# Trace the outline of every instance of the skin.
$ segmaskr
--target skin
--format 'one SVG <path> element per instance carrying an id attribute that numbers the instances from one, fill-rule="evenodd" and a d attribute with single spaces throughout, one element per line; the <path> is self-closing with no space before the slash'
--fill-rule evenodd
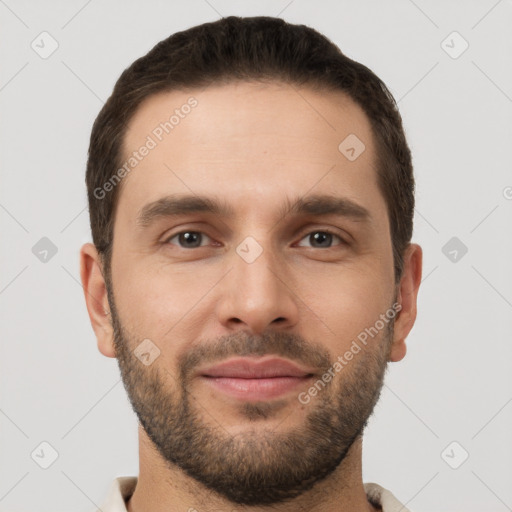
<path id="1" fill-rule="evenodd" d="M 141 146 L 155 127 L 192 95 L 199 103 L 124 179 L 115 218 L 112 263 L 112 289 L 117 314 L 131 349 L 145 339 L 151 339 L 161 352 L 147 371 L 165 370 L 164 392 L 176 397 L 180 360 L 200 345 L 207 345 L 227 336 L 246 333 L 256 337 L 272 331 L 297 335 L 312 349 L 329 355 L 331 362 L 346 352 L 359 333 L 377 321 L 396 299 L 402 307 L 387 340 L 383 330 L 334 379 L 324 396 L 306 406 L 297 401 L 297 393 L 309 389 L 310 383 L 288 395 L 256 423 L 239 401 L 215 392 L 195 377 L 187 380 L 188 391 L 200 406 L 197 413 L 206 426 L 220 425 L 228 435 L 271 432 L 283 436 L 304 426 L 308 415 L 323 403 L 334 403 L 334 396 L 355 379 L 357 362 L 383 353 L 385 361 L 398 362 L 406 355 L 406 338 L 415 323 L 418 291 L 421 280 L 422 250 L 418 244 L 410 244 L 404 255 L 404 271 L 398 287 L 394 282 L 391 238 L 385 201 L 376 184 L 375 147 L 369 122 L 361 108 L 339 92 L 322 92 L 280 84 L 235 83 L 201 90 L 165 92 L 148 98 L 132 118 L 124 141 L 127 155 Z M 328 476 L 290 502 L 244 507 L 216 494 L 163 458 L 143 428 L 139 426 L 139 482 L 128 504 L 129 512 L 188 510 L 192 506 L 199 511 L 234 510 L 293 512 L 303 510 L 330 512 L 379 510 L 366 501 L 361 475 L 362 437 L 357 437 L 339 465 Z M 93 244 L 85 244 L 81 250 L 81 273 L 87 308 L 101 354 L 116 358 L 113 323 L 101 261 Z M 235 214 L 225 218 L 209 213 L 195 213 L 173 218 L 161 218 L 143 230 L 137 223 L 137 215 L 145 205 L 173 193 L 206 195 L 230 203 Z M 369 223 L 330 214 L 321 217 L 284 215 L 285 200 L 312 194 L 327 194 L 350 199 L 370 211 Z M 352 163 L 337 148 L 348 134 L 355 134 L 367 147 Z M 235 250 L 248 235 L 256 239 L 263 252 L 249 265 Z M 177 233 L 194 230 L 204 233 L 201 248 L 181 248 Z M 331 229 L 347 242 L 333 237 L 331 247 L 316 247 L 309 234 Z"/>

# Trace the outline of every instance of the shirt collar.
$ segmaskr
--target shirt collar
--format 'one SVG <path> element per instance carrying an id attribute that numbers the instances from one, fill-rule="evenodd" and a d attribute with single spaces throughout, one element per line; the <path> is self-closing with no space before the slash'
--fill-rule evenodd
<path id="1" fill-rule="evenodd" d="M 97 512 L 127 512 L 126 501 L 130 498 L 134 491 L 138 480 L 137 476 L 123 476 L 115 479 L 111 485 L 106 499 L 101 507 Z M 375 506 L 380 506 L 383 512 L 412 512 L 408 509 L 404 507 L 390 491 L 375 483 L 363 483 L 368 500 Z"/>

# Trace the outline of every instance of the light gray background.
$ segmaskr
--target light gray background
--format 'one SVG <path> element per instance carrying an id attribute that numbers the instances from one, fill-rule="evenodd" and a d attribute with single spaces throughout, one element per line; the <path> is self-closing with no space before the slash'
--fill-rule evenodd
<path id="1" fill-rule="evenodd" d="M 408 339 L 408 354 L 401 363 L 391 363 L 383 393 L 365 436 L 363 479 L 386 486 L 413 511 L 512 511 L 512 286 L 512 173 L 511 134 L 512 94 L 512 1 L 449 1 L 245 1 L 212 0 L 132 2 L 89 0 L 35 2 L 0 0 L 0 98 L 1 162 L 0 213 L 1 233 L 0 290 L 1 368 L 0 511 L 88 511 L 101 503 L 114 476 L 138 474 L 137 421 L 129 406 L 115 360 L 100 355 L 86 311 L 79 275 L 78 254 L 81 244 L 90 240 L 84 173 L 91 125 L 123 69 L 173 32 L 227 15 L 279 15 L 290 22 L 307 24 L 327 35 L 349 56 L 369 66 L 386 82 L 399 103 L 414 160 L 418 191 L 414 238 L 424 248 L 424 278 L 420 289 L 418 319 Z M 50 443 L 60 456 L 48 469 L 43 469 L 30 457 L 43 441 Z M 60 47 L 45 60 L 30 47 L 43 30 L 49 32 Z M 455 30 L 470 44 L 459 58 L 450 57 L 441 43 Z M 48 237 L 59 251 L 44 264 L 31 249 L 43 237 Z M 466 245 L 469 252 L 453 263 L 441 250 L 453 236 Z M 452 37 L 445 42 L 456 52 L 463 42 Z M 464 449 L 470 456 L 457 470 L 450 467 L 460 461 Z M 459 444 L 443 458 L 441 454 L 453 440 Z"/>

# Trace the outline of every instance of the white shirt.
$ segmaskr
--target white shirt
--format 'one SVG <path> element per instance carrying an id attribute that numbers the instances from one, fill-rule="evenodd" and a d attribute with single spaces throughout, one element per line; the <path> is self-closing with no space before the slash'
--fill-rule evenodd
<path id="1" fill-rule="evenodd" d="M 126 476 L 116 478 L 111 485 L 107 496 L 100 509 L 97 509 L 93 512 L 127 512 L 125 501 L 133 494 L 137 481 L 137 476 Z M 380 506 L 383 512 L 412 512 L 399 502 L 390 491 L 375 483 L 363 483 L 368 500 L 375 506 Z"/>

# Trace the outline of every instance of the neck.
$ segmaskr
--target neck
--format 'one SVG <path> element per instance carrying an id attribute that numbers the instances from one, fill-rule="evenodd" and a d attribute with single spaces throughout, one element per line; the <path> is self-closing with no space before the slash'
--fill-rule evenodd
<path id="1" fill-rule="evenodd" d="M 171 512 L 187 510 L 206 512 L 221 510 L 237 510 L 236 505 L 208 489 L 185 473 L 179 468 L 164 461 L 139 424 L 139 475 L 135 491 L 127 503 L 127 512 Z M 362 438 L 358 437 L 344 459 L 333 473 L 318 483 L 311 489 L 289 502 L 272 505 L 242 507 L 245 512 L 294 512 L 298 510 L 307 510 L 311 512 L 376 512 L 382 509 L 373 507 L 368 501 L 363 487 L 361 467 L 362 451 Z"/>

